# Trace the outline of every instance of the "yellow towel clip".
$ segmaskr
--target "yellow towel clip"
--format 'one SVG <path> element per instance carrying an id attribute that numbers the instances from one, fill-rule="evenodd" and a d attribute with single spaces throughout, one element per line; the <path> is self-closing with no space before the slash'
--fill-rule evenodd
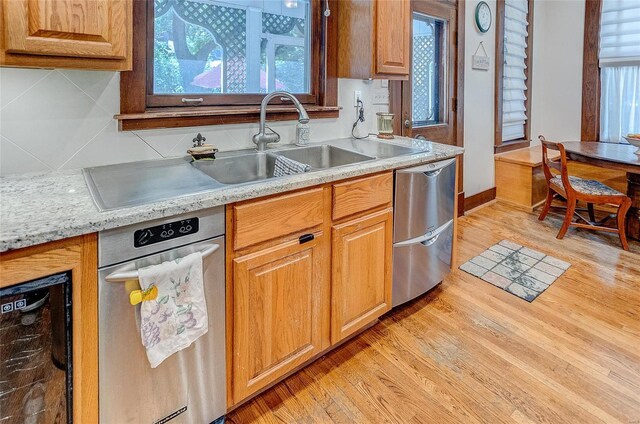
<path id="1" fill-rule="evenodd" d="M 158 290 L 155 285 L 151 285 L 150 287 L 145 290 L 135 290 L 131 292 L 129 296 L 131 305 L 136 305 L 144 301 L 155 300 L 158 295 Z"/>

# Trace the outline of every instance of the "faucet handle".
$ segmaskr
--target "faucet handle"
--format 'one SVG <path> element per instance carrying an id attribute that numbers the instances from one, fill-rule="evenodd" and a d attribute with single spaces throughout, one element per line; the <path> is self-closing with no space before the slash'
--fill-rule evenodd
<path id="1" fill-rule="evenodd" d="M 192 140 L 193 142 L 193 147 L 199 147 L 203 145 L 206 140 L 206 138 L 199 133 L 198 133 L 196 137 Z"/>
<path id="2" fill-rule="evenodd" d="M 281 137 L 279 133 L 274 130 L 270 127 L 266 125 L 265 124 L 265 128 L 269 130 L 272 134 L 273 135 L 275 135 L 275 139 L 269 142 L 275 143 L 277 143 L 280 141 Z"/>

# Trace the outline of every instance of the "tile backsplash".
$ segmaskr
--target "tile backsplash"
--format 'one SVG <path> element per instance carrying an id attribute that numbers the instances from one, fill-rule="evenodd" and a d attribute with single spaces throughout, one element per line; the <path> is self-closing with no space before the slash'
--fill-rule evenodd
<path id="1" fill-rule="evenodd" d="M 258 123 L 171 129 L 132 131 L 119 131 L 113 116 L 119 112 L 119 73 L 96 71 L 0 68 L 0 175 L 27 172 L 77 168 L 184 155 L 196 133 L 200 132 L 222 151 L 254 147 L 250 137 L 258 131 Z M 376 112 L 388 110 L 388 105 L 373 105 L 374 94 L 383 87 L 381 81 L 368 81 L 339 79 L 339 105 L 344 107 L 337 119 L 311 119 L 311 141 L 318 141 L 349 136 L 356 116 L 353 101 L 353 90 L 362 90 L 366 113 L 365 123 L 359 126 L 359 133 L 376 131 Z M 283 137 L 281 143 L 292 143 L 295 136 L 295 122 L 273 122 L 269 125 Z"/>

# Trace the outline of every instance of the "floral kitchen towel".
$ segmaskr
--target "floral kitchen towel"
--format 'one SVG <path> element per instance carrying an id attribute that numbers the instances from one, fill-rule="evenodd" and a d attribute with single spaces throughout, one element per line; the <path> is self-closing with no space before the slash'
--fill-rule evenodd
<path id="1" fill-rule="evenodd" d="M 151 367 L 155 368 L 171 355 L 187 347 L 208 331 L 208 319 L 204 293 L 202 255 L 198 252 L 179 259 L 144 268 L 138 270 L 140 283 L 142 290 L 150 290 L 154 285 L 158 292 L 156 299 L 143 301 L 140 309 L 141 323 L 141 336 Z"/>

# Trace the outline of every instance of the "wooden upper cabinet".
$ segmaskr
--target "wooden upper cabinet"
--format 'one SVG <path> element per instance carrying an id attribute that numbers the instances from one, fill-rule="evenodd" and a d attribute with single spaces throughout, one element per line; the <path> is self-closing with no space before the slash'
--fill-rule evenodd
<path id="1" fill-rule="evenodd" d="M 236 403 L 280 378 L 305 362 L 321 351 L 323 343 L 322 336 L 323 320 L 323 287 L 327 282 L 324 264 L 328 259 L 323 250 L 322 233 L 316 233 L 314 239 L 304 244 L 294 240 L 244 256 L 233 259 L 234 282 L 233 287 L 233 375 L 233 398 Z"/>
<path id="2" fill-rule="evenodd" d="M 132 57 L 132 0 L 0 0 L 2 5 L 2 50 L 0 54 L 0 64 L 11 66 L 120 70 L 130 70 Z"/>
<path id="3" fill-rule="evenodd" d="M 410 1 L 404 0 L 375 0 L 376 8 L 376 60 L 375 65 L 377 74 L 409 75 L 410 54 L 409 50 L 411 45 L 410 36 L 411 17 L 410 10 Z"/>
<path id="4" fill-rule="evenodd" d="M 392 229 L 393 211 L 389 208 L 334 226 L 332 230 L 332 289 L 331 342 L 336 343 L 363 328 L 391 309 L 392 241 Z"/>
<path id="5" fill-rule="evenodd" d="M 340 0 L 338 4 L 339 37 L 338 42 L 338 77 L 368 79 L 408 79 L 410 69 L 411 27 L 411 7 L 410 0 Z"/>

